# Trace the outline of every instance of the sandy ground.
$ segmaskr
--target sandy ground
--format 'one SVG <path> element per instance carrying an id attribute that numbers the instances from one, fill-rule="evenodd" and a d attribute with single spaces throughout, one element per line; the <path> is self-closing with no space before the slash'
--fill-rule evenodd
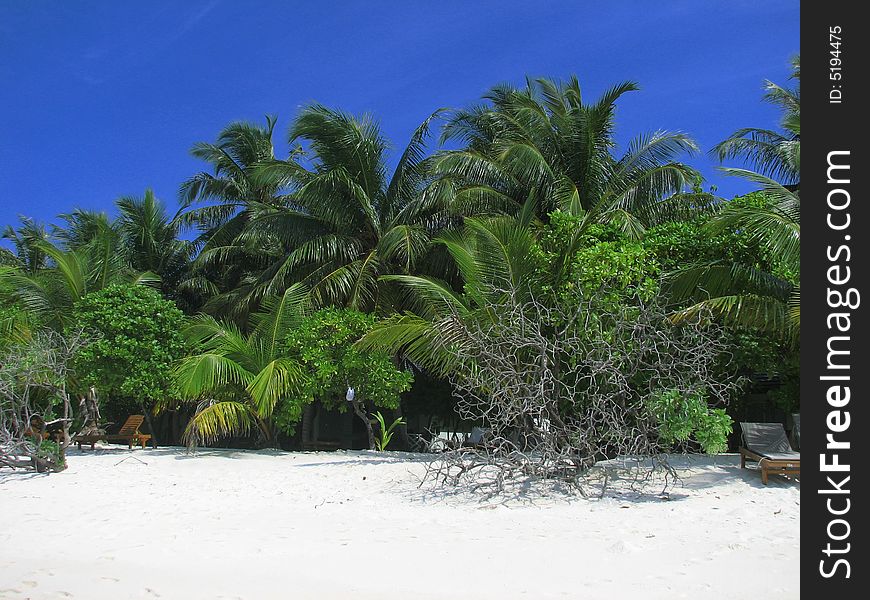
<path id="1" fill-rule="evenodd" d="M 671 490 L 668 500 L 613 491 L 601 500 L 528 498 L 486 502 L 418 489 L 421 456 L 362 452 L 292 453 L 205 450 L 191 456 L 178 449 L 136 450 L 114 447 L 88 451 L 70 450 L 66 472 L 50 475 L 0 473 L 0 599 L 52 598 L 285 599 L 499 599 L 696 598 L 712 599 L 797 598 L 799 594 L 799 484 L 777 477 L 764 487 L 757 472 L 740 469 L 737 456 L 679 458 L 683 484 Z"/>

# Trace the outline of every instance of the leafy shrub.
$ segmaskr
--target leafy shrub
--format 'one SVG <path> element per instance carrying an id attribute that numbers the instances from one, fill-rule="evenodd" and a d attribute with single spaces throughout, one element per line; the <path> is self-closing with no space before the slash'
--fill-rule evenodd
<path id="1" fill-rule="evenodd" d="M 36 454 L 37 458 L 49 461 L 54 465 L 55 470 L 62 470 L 66 468 L 65 454 L 60 444 L 50 440 L 44 440 L 34 439 L 33 442 L 37 450 Z"/>
<path id="2" fill-rule="evenodd" d="M 353 387 L 359 399 L 379 407 L 393 409 L 398 407 L 401 393 L 410 389 L 414 375 L 409 371 L 398 368 L 387 353 L 354 349 L 354 343 L 369 332 L 375 321 L 374 316 L 349 309 L 328 308 L 316 312 L 308 317 L 286 337 L 285 350 L 287 358 L 300 364 L 306 377 L 297 397 L 289 398 L 276 409 L 276 423 L 287 432 L 301 418 L 302 406 L 316 396 L 325 408 L 344 412 L 350 407 L 344 396 L 348 387 Z"/>
<path id="3" fill-rule="evenodd" d="M 649 397 L 647 407 L 658 423 L 658 435 L 664 443 L 688 442 L 693 437 L 707 453 L 719 453 L 727 449 L 728 436 L 732 430 L 732 420 L 723 409 L 715 409 L 709 407 L 703 394 L 697 392 L 685 394 L 677 390 L 672 389 L 660 392 Z"/>
<path id="4" fill-rule="evenodd" d="M 133 398 L 142 406 L 150 406 L 155 401 L 165 396 L 170 388 L 173 362 L 183 355 L 184 343 L 181 334 L 184 316 L 174 303 L 165 299 L 155 290 L 143 286 L 127 285 L 111 285 L 99 291 L 88 294 L 76 303 L 74 310 L 74 326 L 94 335 L 94 341 L 79 352 L 75 360 L 76 371 L 83 385 L 93 386 L 101 393 L 121 398 Z"/>

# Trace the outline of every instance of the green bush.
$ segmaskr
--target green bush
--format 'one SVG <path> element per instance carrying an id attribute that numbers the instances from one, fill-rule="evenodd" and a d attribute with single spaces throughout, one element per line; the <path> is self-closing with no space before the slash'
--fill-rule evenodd
<path id="1" fill-rule="evenodd" d="M 285 431 L 292 431 L 292 426 L 301 419 L 302 406 L 316 397 L 326 409 L 334 409 L 344 413 L 349 407 L 344 395 L 348 387 L 353 387 L 359 399 L 382 408 L 394 409 L 399 406 L 400 394 L 411 388 L 413 374 L 396 366 L 390 356 L 382 352 L 357 350 L 353 344 L 370 330 L 376 320 L 373 316 L 349 309 L 328 308 L 316 312 L 304 320 L 300 326 L 292 331 L 285 341 L 285 355 L 302 366 L 306 379 L 297 397 L 289 398 L 276 408 L 276 423 Z"/>
<path id="2" fill-rule="evenodd" d="M 94 338 L 75 358 L 76 372 L 82 384 L 95 387 L 102 394 L 115 397 L 120 401 L 133 398 L 142 407 L 147 408 L 166 395 L 172 383 L 172 364 L 184 354 L 184 344 L 181 333 L 185 318 L 174 303 L 164 299 L 155 289 L 133 285 L 112 285 L 99 291 L 87 294 L 75 304 L 73 327 L 80 328 Z"/>
<path id="3" fill-rule="evenodd" d="M 732 420 L 723 409 L 714 409 L 709 407 L 703 394 L 696 392 L 686 394 L 674 389 L 658 392 L 647 399 L 647 408 L 658 423 L 658 434 L 663 443 L 670 444 L 688 441 L 692 438 L 699 443 L 704 451 L 711 454 L 725 451 L 727 447 L 728 437 L 732 430 Z"/>
<path id="4" fill-rule="evenodd" d="M 58 471 L 65 469 L 66 467 L 65 455 L 60 444 L 50 440 L 44 440 L 34 439 L 33 442 L 36 448 L 36 456 L 40 459 L 49 461 L 54 464 L 54 469 Z"/>

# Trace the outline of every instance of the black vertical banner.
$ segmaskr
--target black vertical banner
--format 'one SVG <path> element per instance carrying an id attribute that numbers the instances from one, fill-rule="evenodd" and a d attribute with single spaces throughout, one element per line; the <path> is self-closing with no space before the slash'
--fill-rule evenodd
<path id="1" fill-rule="evenodd" d="M 866 242 L 870 234 L 868 138 L 866 132 L 870 100 L 865 79 L 870 77 L 870 54 L 867 42 L 870 32 L 859 13 L 860 2 L 806 2 L 802 5 L 801 28 L 802 145 L 803 150 L 800 188 L 802 233 L 801 304 L 801 590 L 809 598 L 825 596 L 842 600 L 867 596 L 870 574 L 866 560 L 870 537 L 866 528 L 870 427 L 870 413 L 867 409 L 870 374 L 870 332 L 867 325 L 870 294 L 866 284 L 870 263 Z"/>

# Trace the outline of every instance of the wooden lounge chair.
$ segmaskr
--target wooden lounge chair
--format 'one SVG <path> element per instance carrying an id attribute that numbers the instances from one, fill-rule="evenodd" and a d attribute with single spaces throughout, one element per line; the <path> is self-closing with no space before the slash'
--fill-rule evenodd
<path id="1" fill-rule="evenodd" d="M 741 457 L 741 468 L 745 468 L 747 459 L 757 462 L 762 474 L 762 481 L 766 486 L 769 474 L 792 475 L 800 477 L 800 453 L 793 451 L 787 437 L 784 427 L 781 423 L 741 423 L 743 444 L 739 449 Z"/>
<path id="2" fill-rule="evenodd" d="M 97 433 L 98 434 L 94 434 L 76 435 L 73 441 L 81 452 L 83 444 L 89 444 L 93 450 L 96 442 L 105 439 L 106 435 Z"/>
<path id="3" fill-rule="evenodd" d="M 134 443 L 140 444 L 144 450 L 146 443 L 153 437 L 149 434 L 143 434 L 138 431 L 144 421 L 144 415 L 130 415 L 127 419 L 117 434 L 110 434 L 105 437 L 106 441 L 127 441 L 130 449 L 132 449 Z"/>
<path id="4" fill-rule="evenodd" d="M 144 421 L 144 415 L 130 415 L 116 434 L 89 434 L 76 436 L 74 441 L 77 445 L 80 451 L 83 444 L 90 444 L 92 450 L 97 441 L 104 440 L 110 442 L 127 442 L 130 449 L 132 449 L 134 443 L 139 444 L 144 450 L 146 443 L 153 437 L 149 434 L 143 434 L 138 431 Z"/>

